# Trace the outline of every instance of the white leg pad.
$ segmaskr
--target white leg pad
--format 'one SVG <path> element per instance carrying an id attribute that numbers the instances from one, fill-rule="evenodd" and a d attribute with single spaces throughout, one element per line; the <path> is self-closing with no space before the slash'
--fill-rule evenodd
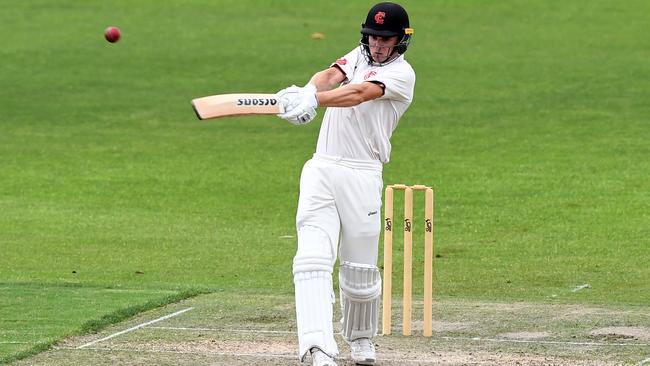
<path id="1" fill-rule="evenodd" d="M 347 262 L 342 262 L 339 269 L 339 278 L 341 305 L 343 316 L 343 328 L 342 332 L 344 337 L 347 341 L 351 341 L 361 338 L 370 338 L 376 335 L 378 324 L 378 319 L 381 289 L 381 280 L 379 271 L 376 266 L 364 264 Z"/>
<path id="2" fill-rule="evenodd" d="M 295 290 L 296 312 L 299 343 L 299 358 L 303 360 L 310 349 L 316 347 L 333 358 L 338 355 L 338 348 L 334 339 L 333 326 L 333 304 L 335 300 L 332 281 L 333 261 L 330 240 L 324 232 L 318 229 L 309 227 L 301 229 L 298 235 L 298 250 L 293 263 L 293 270 Z"/>

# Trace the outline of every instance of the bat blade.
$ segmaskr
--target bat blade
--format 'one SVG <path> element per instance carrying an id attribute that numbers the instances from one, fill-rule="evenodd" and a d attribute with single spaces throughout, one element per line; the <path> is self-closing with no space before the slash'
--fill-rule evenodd
<path id="1" fill-rule="evenodd" d="M 202 120 L 226 117 L 230 116 L 253 115 L 266 115 L 283 113 L 284 109 L 275 94 L 251 93 L 238 93 L 234 94 L 221 94 L 192 99 L 192 106 L 198 118 Z"/>

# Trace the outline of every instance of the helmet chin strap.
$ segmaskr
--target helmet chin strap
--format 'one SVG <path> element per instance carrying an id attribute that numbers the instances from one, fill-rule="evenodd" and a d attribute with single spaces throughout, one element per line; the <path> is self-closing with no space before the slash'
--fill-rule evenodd
<path id="1" fill-rule="evenodd" d="M 398 59 L 401 54 L 397 53 L 397 51 L 394 47 L 386 61 L 382 62 L 376 62 L 369 49 L 369 45 L 361 42 L 359 44 L 366 59 L 369 65 L 376 66 L 383 66 L 389 64 Z"/>
<path id="2" fill-rule="evenodd" d="M 393 50 L 389 56 L 388 57 L 386 61 L 382 62 L 378 62 L 373 59 L 375 58 L 370 55 L 372 62 L 371 64 L 374 66 L 383 66 L 391 63 L 397 59 L 400 55 L 393 48 Z"/>

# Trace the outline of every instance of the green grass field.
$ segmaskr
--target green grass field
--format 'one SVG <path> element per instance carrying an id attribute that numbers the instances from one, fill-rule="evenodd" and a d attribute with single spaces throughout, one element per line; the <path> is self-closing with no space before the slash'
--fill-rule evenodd
<path id="1" fill-rule="evenodd" d="M 311 125 L 296 127 L 274 117 L 238 118 L 207 122 L 197 121 L 188 101 L 207 94 L 248 91 L 274 92 L 289 85 L 305 83 L 311 75 L 354 47 L 369 2 L 230 1 L 35 1 L 0 1 L 0 180 L 0 362 L 24 357 L 68 336 L 95 330 L 146 309 L 199 293 L 216 291 L 291 295 L 293 290 L 291 272 L 295 213 L 300 169 L 313 152 L 322 115 Z M 436 298 L 554 303 L 649 306 L 650 302 L 650 93 L 649 1 L 607 1 L 410 1 L 404 1 L 416 33 L 407 55 L 417 74 L 415 100 L 393 137 L 393 157 L 384 170 L 384 183 L 429 184 L 436 188 Z M 105 43 L 102 32 L 109 24 L 121 27 L 123 38 L 116 44 Z M 416 264 L 415 285 L 419 289 L 422 268 Z M 311 40 L 312 32 L 324 32 L 325 40 Z M 591 287 L 574 293 L 573 289 L 585 283 Z"/>

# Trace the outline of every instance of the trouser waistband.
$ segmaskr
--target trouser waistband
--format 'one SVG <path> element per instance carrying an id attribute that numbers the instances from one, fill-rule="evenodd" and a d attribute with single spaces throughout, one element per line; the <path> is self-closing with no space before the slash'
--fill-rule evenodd
<path id="1" fill-rule="evenodd" d="M 322 154 L 314 154 L 313 158 L 317 160 L 326 161 L 330 162 L 351 168 L 356 169 L 370 170 L 382 172 L 383 168 L 383 164 L 379 161 L 375 160 L 368 160 L 352 159 L 335 156 L 326 155 Z"/>

